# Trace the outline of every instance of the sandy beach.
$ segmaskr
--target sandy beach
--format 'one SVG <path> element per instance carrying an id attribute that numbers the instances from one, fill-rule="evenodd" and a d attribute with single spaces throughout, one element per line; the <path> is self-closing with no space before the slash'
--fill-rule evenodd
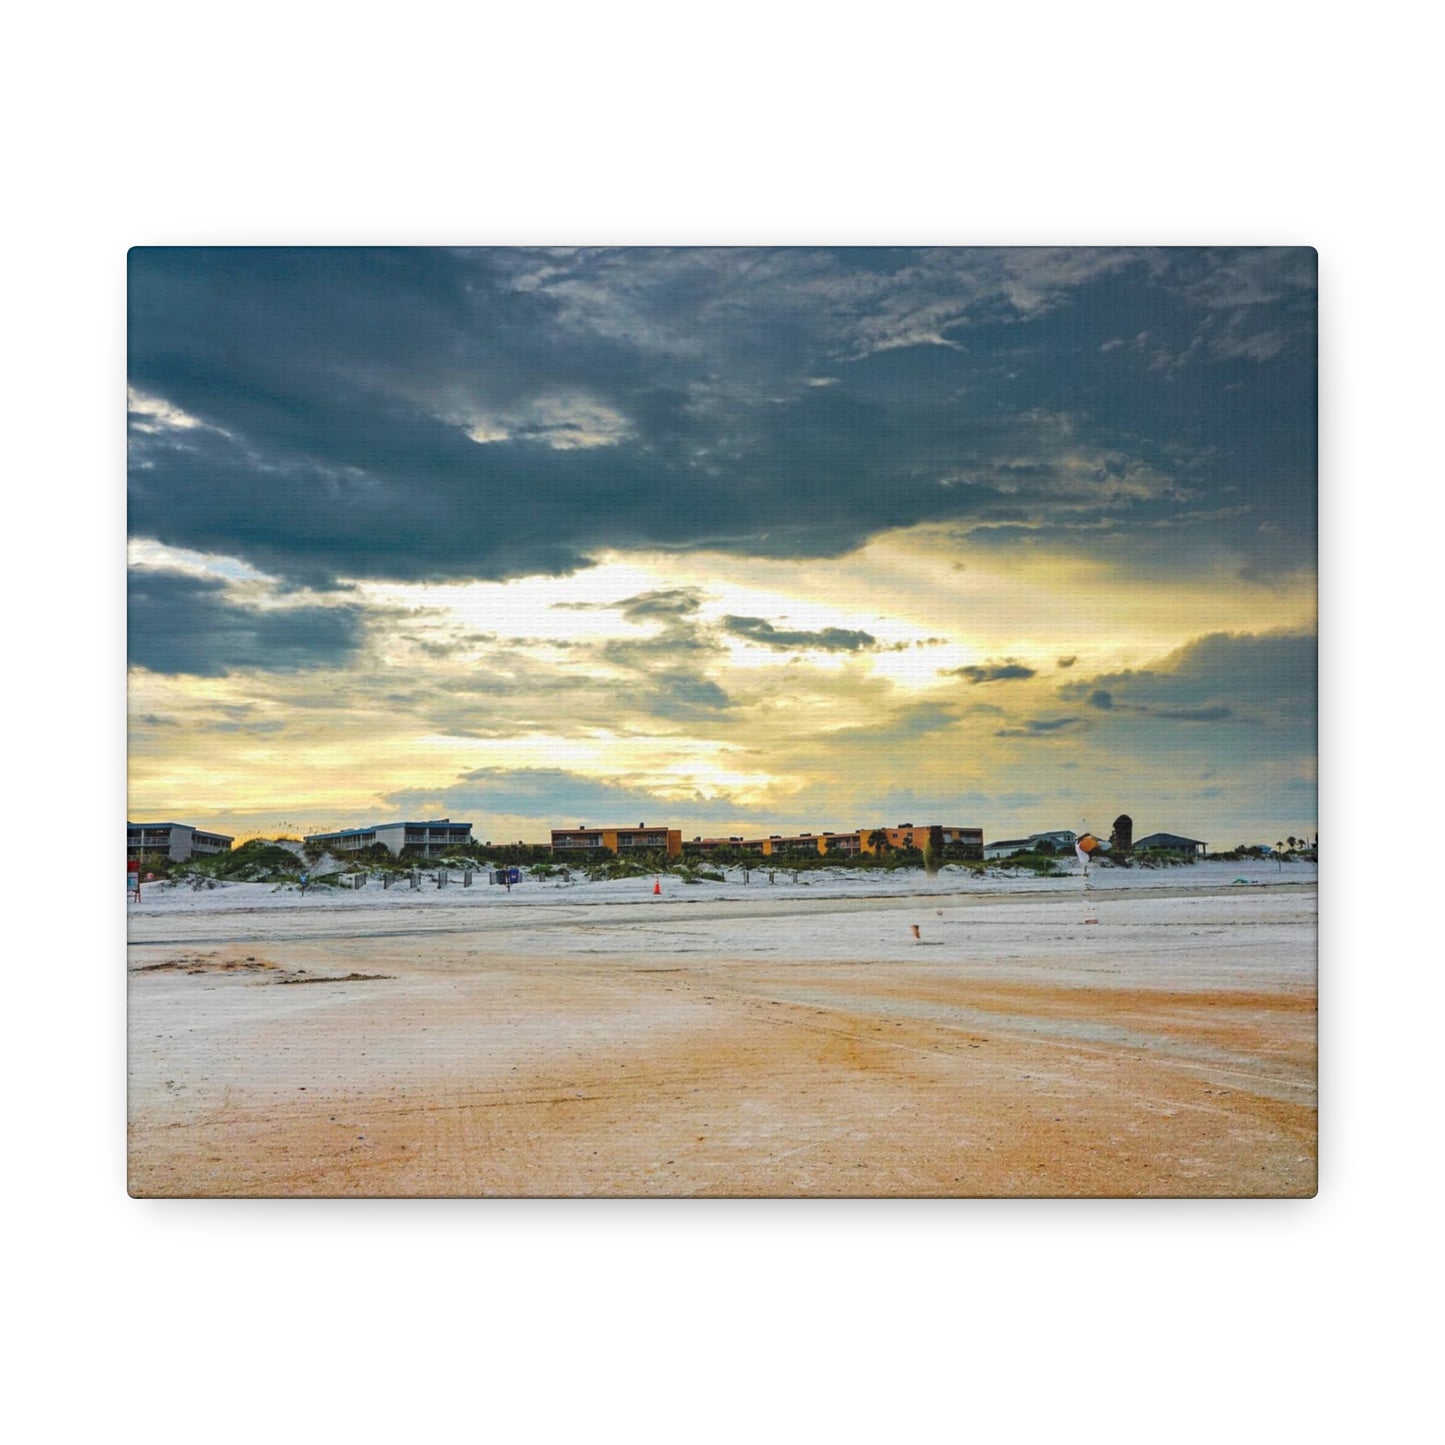
<path id="1" fill-rule="evenodd" d="M 658 898 L 650 882 L 311 894 L 240 884 L 212 891 L 150 890 L 128 916 L 130 1189 L 135 1196 L 1308 1196 L 1316 1189 L 1316 886 L 1314 866 L 1207 864 L 1156 872 L 1109 870 L 1086 895 L 1079 880 L 850 875 L 685 887 L 668 878 Z"/>

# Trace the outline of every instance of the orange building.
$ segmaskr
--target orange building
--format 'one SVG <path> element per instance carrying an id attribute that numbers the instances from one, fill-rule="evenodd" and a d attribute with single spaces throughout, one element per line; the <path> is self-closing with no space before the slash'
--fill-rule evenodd
<path id="1" fill-rule="evenodd" d="M 805 833 L 748 838 L 740 836 L 696 838 L 686 845 L 687 851 L 706 855 L 726 848 L 768 857 L 791 853 L 816 851 L 820 855 L 840 854 L 857 855 L 915 848 L 922 851 L 931 834 L 935 847 L 962 846 L 970 857 L 983 858 L 983 829 L 949 825 L 916 826 L 905 822 L 894 828 L 883 827 L 842 832 Z"/>
<path id="2" fill-rule="evenodd" d="M 871 853 L 876 852 L 880 841 L 887 845 L 884 851 L 914 848 L 922 851 L 931 834 L 935 847 L 962 846 L 973 856 L 981 859 L 983 854 L 983 833 L 981 829 L 949 825 L 930 825 L 916 826 L 910 823 L 904 823 L 892 828 L 882 827 L 859 832 L 864 842 L 861 851 Z"/>
<path id="3" fill-rule="evenodd" d="M 748 838 L 738 835 L 726 837 L 695 838 L 684 846 L 687 852 L 705 856 L 725 849 L 767 857 L 803 850 L 823 853 L 829 851 L 826 844 L 834 839 L 849 836 L 832 834 L 818 835 L 805 833 L 796 835 L 776 835 Z"/>
<path id="4" fill-rule="evenodd" d="M 670 857 L 680 856 L 682 849 L 681 831 L 639 824 L 636 828 L 602 827 L 592 829 L 583 824 L 574 829 L 552 829 L 551 846 L 555 852 L 585 852 L 589 850 L 608 850 L 619 856 L 638 851 L 663 851 Z"/>

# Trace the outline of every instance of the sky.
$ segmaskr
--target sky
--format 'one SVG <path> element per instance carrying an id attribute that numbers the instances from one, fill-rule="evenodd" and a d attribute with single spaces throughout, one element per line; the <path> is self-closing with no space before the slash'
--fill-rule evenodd
<path id="1" fill-rule="evenodd" d="M 940 823 L 982 828 L 989 840 L 1060 828 L 1181 833 L 1222 849 L 1316 830 L 1316 256 L 1311 249 L 138 249 L 128 257 L 129 814 L 253 837 L 449 815 L 485 841 L 544 841 L 551 827 L 648 822 L 703 836 Z"/>

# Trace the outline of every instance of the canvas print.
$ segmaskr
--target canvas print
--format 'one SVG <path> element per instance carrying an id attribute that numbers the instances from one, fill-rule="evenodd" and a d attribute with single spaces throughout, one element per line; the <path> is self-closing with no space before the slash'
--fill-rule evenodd
<path id="1" fill-rule="evenodd" d="M 136 1197 L 1307 1197 L 1316 1191 L 1316 255 L 1310 248 L 136 248 L 128 258 L 128 803 L 126 864 L 129 1190 Z"/>

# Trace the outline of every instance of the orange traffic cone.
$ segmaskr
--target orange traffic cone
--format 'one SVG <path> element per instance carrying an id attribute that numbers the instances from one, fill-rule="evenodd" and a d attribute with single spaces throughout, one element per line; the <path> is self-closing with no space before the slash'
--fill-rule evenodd
<path id="1" fill-rule="evenodd" d="M 653 891 L 654 895 L 661 895 L 662 891 L 660 885 L 660 879 L 655 879 L 655 883 Z"/>

